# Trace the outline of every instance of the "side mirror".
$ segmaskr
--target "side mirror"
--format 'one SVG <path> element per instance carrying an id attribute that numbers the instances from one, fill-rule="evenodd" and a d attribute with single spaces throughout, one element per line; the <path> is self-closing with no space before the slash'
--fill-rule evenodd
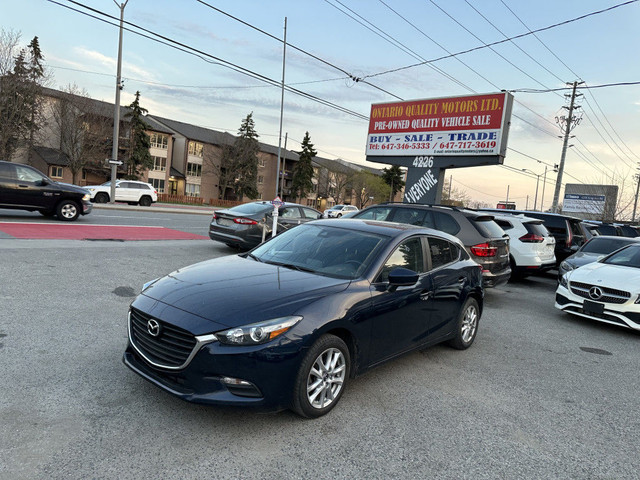
<path id="1" fill-rule="evenodd" d="M 415 271 L 400 267 L 398 267 L 389 272 L 389 291 L 395 291 L 398 287 L 403 286 L 412 286 L 416 284 L 419 278 L 419 274 Z"/>
<path id="2" fill-rule="evenodd" d="M 320 212 L 317 216 L 317 219 L 321 219 L 323 218 L 323 214 L 321 213 Z"/>
<path id="3" fill-rule="evenodd" d="M 43 178 L 43 179 L 38 182 L 37 185 L 40 186 L 45 186 L 50 184 L 50 182 L 46 179 Z"/>

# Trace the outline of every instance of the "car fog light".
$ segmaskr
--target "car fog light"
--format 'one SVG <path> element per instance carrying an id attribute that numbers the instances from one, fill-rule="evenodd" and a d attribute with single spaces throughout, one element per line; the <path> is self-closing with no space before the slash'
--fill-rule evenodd
<path id="1" fill-rule="evenodd" d="M 634 303 L 636 304 L 640 304 L 640 294 Z"/>
<path id="2" fill-rule="evenodd" d="M 222 377 L 221 381 L 226 384 L 228 385 L 245 386 L 249 386 L 253 385 L 250 382 L 243 380 L 231 377 Z"/>

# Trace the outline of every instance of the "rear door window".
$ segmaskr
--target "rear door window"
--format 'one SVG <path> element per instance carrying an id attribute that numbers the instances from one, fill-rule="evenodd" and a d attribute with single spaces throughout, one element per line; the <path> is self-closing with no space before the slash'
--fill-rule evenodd
<path id="1" fill-rule="evenodd" d="M 427 211 L 423 209 L 413 208 L 396 208 L 393 216 L 391 221 L 398 223 L 402 223 L 414 225 L 423 225 L 425 216 Z"/>
<path id="2" fill-rule="evenodd" d="M 429 238 L 429 250 L 431 258 L 432 269 L 438 268 L 453 262 L 459 258 L 459 250 L 457 246 L 446 240 L 432 237 L 433 238 Z"/>
<path id="3" fill-rule="evenodd" d="M 10 164 L 6 164 L 0 163 L 0 177 L 15 180 L 17 179 L 15 166 Z"/>
<path id="4" fill-rule="evenodd" d="M 390 207 L 375 207 L 362 211 L 355 215 L 353 218 L 365 219 L 372 220 L 385 221 L 389 218 L 392 208 Z"/>
<path id="5" fill-rule="evenodd" d="M 528 233 L 545 237 L 549 236 L 549 233 L 546 227 L 542 223 L 526 222 L 523 225 Z"/>

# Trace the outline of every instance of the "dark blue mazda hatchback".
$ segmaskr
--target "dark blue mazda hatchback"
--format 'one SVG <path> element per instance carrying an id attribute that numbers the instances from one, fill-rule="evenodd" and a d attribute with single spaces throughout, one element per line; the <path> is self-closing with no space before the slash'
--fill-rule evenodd
<path id="1" fill-rule="evenodd" d="M 129 341 L 123 360 L 128 367 L 159 387 L 187 401 L 215 405 L 252 406 L 272 410 L 289 408 L 304 417 L 317 417 L 327 413 L 338 403 L 349 379 L 381 363 L 418 348 L 446 342 L 458 350 L 470 347 L 476 336 L 483 303 L 481 267 L 470 259 L 463 246 L 455 237 L 430 229 L 400 224 L 347 219 L 339 222 L 323 219 L 298 226 L 243 254 L 223 257 L 186 267 L 145 285 L 141 294 L 131 304 L 128 322 Z"/>

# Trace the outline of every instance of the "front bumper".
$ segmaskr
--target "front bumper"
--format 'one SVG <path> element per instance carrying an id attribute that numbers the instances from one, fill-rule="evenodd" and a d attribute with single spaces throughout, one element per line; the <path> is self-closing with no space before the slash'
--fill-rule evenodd
<path id="1" fill-rule="evenodd" d="M 634 300 L 631 300 L 624 304 L 614 304 L 604 303 L 604 308 L 602 313 L 596 313 L 585 311 L 584 306 L 584 299 L 574 294 L 560 284 L 556 292 L 555 301 L 555 307 L 568 313 L 597 321 L 625 327 L 635 330 L 640 331 L 640 307 L 632 303 L 628 304 Z"/>
<path id="2" fill-rule="evenodd" d="M 83 202 L 82 205 L 82 215 L 86 215 L 92 212 L 93 204 L 89 202 Z"/>
<path id="3" fill-rule="evenodd" d="M 304 351 L 298 342 L 283 339 L 273 346 L 242 347 L 222 345 L 217 342 L 204 345 L 183 370 L 168 370 L 152 366 L 144 360 L 134 347 L 129 343 L 123 357 L 123 363 L 143 378 L 169 393 L 189 402 L 211 405 L 252 407 L 267 411 L 276 411 L 290 407 L 293 386 Z M 229 385 L 223 381 L 224 376 L 248 381 L 254 386 L 247 397 L 247 391 Z"/>

